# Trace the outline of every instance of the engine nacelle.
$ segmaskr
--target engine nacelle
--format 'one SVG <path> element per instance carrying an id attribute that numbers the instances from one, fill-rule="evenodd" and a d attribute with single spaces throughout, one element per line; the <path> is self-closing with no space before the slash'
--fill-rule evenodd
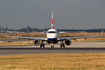
<path id="1" fill-rule="evenodd" d="M 71 40 L 65 40 L 65 44 L 68 46 L 71 45 Z"/>
<path id="2" fill-rule="evenodd" d="M 38 46 L 40 43 L 40 41 L 38 40 L 34 40 L 34 45 Z"/>

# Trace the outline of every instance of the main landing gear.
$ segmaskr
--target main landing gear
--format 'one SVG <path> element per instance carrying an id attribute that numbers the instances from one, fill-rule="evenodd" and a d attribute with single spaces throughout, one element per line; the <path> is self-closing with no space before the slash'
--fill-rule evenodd
<path id="1" fill-rule="evenodd" d="M 65 48 L 65 44 L 60 44 L 60 48 Z"/>
<path id="2" fill-rule="evenodd" d="M 64 45 L 63 40 L 61 45 L 60 43 L 60 48 L 65 48 L 65 43 Z"/>
<path id="3" fill-rule="evenodd" d="M 45 44 L 43 44 L 43 40 L 41 44 L 40 43 L 40 48 L 45 48 Z"/>
<path id="4" fill-rule="evenodd" d="M 45 48 L 45 45 L 44 44 L 40 44 L 40 48 Z"/>

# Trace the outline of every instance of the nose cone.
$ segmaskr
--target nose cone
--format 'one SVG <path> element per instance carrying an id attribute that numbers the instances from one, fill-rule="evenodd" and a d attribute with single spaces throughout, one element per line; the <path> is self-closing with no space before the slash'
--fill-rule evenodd
<path id="1" fill-rule="evenodd" d="M 46 38 L 57 38 L 58 37 L 58 33 L 56 29 L 49 29 L 47 32 L 46 36 L 48 37 Z"/>

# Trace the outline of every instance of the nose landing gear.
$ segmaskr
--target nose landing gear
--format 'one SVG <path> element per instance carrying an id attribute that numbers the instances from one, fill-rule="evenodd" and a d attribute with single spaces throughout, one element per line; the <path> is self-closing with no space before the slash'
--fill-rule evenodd
<path id="1" fill-rule="evenodd" d="M 51 48 L 54 48 L 54 44 L 51 44 Z"/>

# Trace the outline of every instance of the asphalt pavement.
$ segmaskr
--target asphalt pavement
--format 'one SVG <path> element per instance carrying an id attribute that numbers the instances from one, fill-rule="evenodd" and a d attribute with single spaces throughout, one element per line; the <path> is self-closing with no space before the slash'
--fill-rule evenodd
<path id="1" fill-rule="evenodd" d="M 19 55 L 23 54 L 21 55 L 26 54 L 44 54 L 59 53 L 105 53 L 105 42 L 73 42 L 72 45 L 68 46 L 65 47 L 67 48 L 60 48 L 60 45 L 59 44 L 55 44 L 54 48 L 50 48 L 52 47 L 49 45 L 45 45 L 45 48 L 41 48 L 38 46 L 0 46 L 0 55 Z"/>

